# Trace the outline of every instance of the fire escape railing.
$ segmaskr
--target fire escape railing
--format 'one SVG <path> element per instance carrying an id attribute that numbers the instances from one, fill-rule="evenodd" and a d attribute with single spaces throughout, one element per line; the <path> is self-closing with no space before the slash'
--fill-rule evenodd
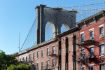
<path id="1" fill-rule="evenodd" d="M 101 63 L 103 61 L 104 57 L 99 57 L 99 56 L 94 54 L 94 51 L 93 53 L 89 53 L 87 56 L 87 54 L 83 54 L 79 56 L 78 61 L 78 62 L 86 65 L 91 62 L 97 63 Z M 76 45 L 80 46 L 81 49 L 82 47 L 88 50 L 89 52 L 89 47 L 87 46 L 94 45 L 99 46 L 99 42 L 94 40 L 95 39 L 90 39 L 92 40 L 87 40 Z"/>
<path id="2" fill-rule="evenodd" d="M 90 40 L 87 40 L 83 42 L 81 42 L 78 44 L 76 45 L 81 46 L 87 46 L 94 45 L 99 46 L 99 42 L 94 40 L 94 39 Z"/>
<path id="3" fill-rule="evenodd" d="M 57 53 L 51 52 L 50 52 L 49 56 L 52 57 L 58 57 Z"/>

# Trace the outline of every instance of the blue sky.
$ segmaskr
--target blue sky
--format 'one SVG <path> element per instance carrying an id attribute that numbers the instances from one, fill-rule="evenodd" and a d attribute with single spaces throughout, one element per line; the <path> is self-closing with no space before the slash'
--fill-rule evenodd
<path id="1" fill-rule="evenodd" d="M 19 41 L 19 33 L 20 31 L 21 38 L 20 43 L 21 41 L 21 46 L 23 42 L 26 37 L 29 30 L 34 21 L 35 17 L 35 7 L 40 4 L 44 4 L 49 6 L 52 7 L 56 7 L 77 6 L 94 3 L 101 2 L 105 2 L 105 0 L 0 0 L 0 50 L 2 50 L 8 54 L 10 54 L 18 51 Z"/>

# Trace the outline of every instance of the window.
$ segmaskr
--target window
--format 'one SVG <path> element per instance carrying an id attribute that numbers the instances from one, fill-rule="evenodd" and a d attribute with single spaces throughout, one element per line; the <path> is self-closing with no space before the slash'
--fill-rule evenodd
<path id="1" fill-rule="evenodd" d="M 94 65 L 90 65 L 92 66 L 89 66 L 89 70 L 94 70 Z"/>
<path id="2" fill-rule="evenodd" d="M 31 54 L 29 54 L 29 61 L 31 61 Z"/>
<path id="3" fill-rule="evenodd" d="M 81 67 L 81 70 L 85 70 L 85 66 L 83 64 Z"/>
<path id="4" fill-rule="evenodd" d="M 90 39 L 93 40 L 94 38 L 94 32 L 92 31 L 90 31 Z"/>
<path id="5" fill-rule="evenodd" d="M 52 59 L 52 67 L 54 67 L 55 69 L 56 63 L 56 59 Z"/>
<path id="6" fill-rule="evenodd" d="M 93 58 L 94 56 L 94 47 L 91 47 L 90 50 L 90 58 Z"/>
<path id="7" fill-rule="evenodd" d="M 50 52 L 49 48 L 47 48 L 47 56 L 49 56 Z"/>
<path id="8" fill-rule="evenodd" d="M 104 27 L 100 27 L 99 30 L 100 35 L 101 37 L 104 36 Z"/>
<path id="9" fill-rule="evenodd" d="M 50 69 L 50 61 L 48 59 L 46 66 L 47 69 Z"/>
<path id="10" fill-rule="evenodd" d="M 22 61 L 24 61 L 24 57 L 23 56 Z"/>
<path id="11" fill-rule="evenodd" d="M 34 70 L 39 70 L 39 65 L 40 64 L 36 63 L 36 69 Z"/>
<path id="12" fill-rule="evenodd" d="M 83 32 L 81 35 L 81 42 L 83 43 L 85 40 L 85 36 Z"/>
<path id="13" fill-rule="evenodd" d="M 100 70 L 104 70 L 104 64 L 100 64 Z"/>
<path id="14" fill-rule="evenodd" d="M 41 57 L 45 57 L 42 55 L 44 55 L 44 51 L 42 49 L 41 52 Z"/>
<path id="15" fill-rule="evenodd" d="M 26 63 L 27 61 L 27 56 L 26 58 Z"/>
<path id="16" fill-rule="evenodd" d="M 56 54 L 56 50 L 55 45 L 52 49 L 52 53 L 55 54 Z"/>
<path id="17" fill-rule="evenodd" d="M 33 54 L 33 61 L 35 57 L 35 51 Z"/>
<path id="18" fill-rule="evenodd" d="M 37 51 L 37 58 L 39 58 L 39 51 Z"/>
<path id="19" fill-rule="evenodd" d="M 100 55 L 104 55 L 104 44 L 101 44 L 100 47 Z"/>
<path id="20" fill-rule="evenodd" d="M 85 54 L 85 49 L 83 48 L 81 48 L 81 55 L 84 54 Z"/>
<path id="21" fill-rule="evenodd" d="M 20 60 L 21 62 L 21 57 Z"/>
<path id="22" fill-rule="evenodd" d="M 45 69 L 44 68 L 43 69 L 44 65 L 42 61 L 41 64 L 41 70 Z"/>
<path id="23" fill-rule="evenodd" d="M 81 59 L 85 59 L 85 49 L 83 48 L 81 48 L 81 54 L 80 52 L 81 58 Z"/>

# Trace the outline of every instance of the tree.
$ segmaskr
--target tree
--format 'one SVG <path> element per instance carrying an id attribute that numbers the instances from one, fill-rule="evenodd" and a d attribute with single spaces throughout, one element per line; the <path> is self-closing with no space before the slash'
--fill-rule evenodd
<path id="1" fill-rule="evenodd" d="M 3 69 L 5 70 L 7 66 L 7 63 L 5 59 L 6 59 L 6 57 L 5 52 L 1 51 L 0 52 L 0 70 L 4 70 Z"/>
<path id="2" fill-rule="evenodd" d="M 1 51 L 0 52 L 0 70 L 6 70 L 8 66 L 10 66 L 12 64 L 17 64 L 19 62 L 15 59 L 14 55 L 6 55 L 5 52 Z"/>
<path id="3" fill-rule="evenodd" d="M 31 65 L 27 64 L 25 64 L 21 63 L 16 60 L 15 55 L 6 55 L 5 52 L 1 51 L 0 52 L 0 70 L 31 70 Z"/>
<path id="4" fill-rule="evenodd" d="M 31 65 L 25 64 L 19 64 L 17 65 L 11 65 L 6 69 L 9 70 L 31 70 Z"/>

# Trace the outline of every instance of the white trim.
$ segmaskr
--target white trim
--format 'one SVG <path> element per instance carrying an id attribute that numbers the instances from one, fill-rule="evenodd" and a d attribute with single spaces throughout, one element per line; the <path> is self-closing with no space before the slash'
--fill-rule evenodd
<path id="1" fill-rule="evenodd" d="M 90 28 L 92 29 L 89 29 L 89 31 L 94 31 L 94 28 Z"/>
<path id="2" fill-rule="evenodd" d="M 99 27 L 104 27 L 104 24 L 100 24 L 102 25 L 99 25 Z"/>
<path id="3" fill-rule="evenodd" d="M 99 45 L 105 44 L 104 42 L 101 42 Z"/>
<path id="4" fill-rule="evenodd" d="M 92 45 L 88 47 L 93 47 L 94 49 L 94 45 Z"/>
<path id="5" fill-rule="evenodd" d="M 89 64 L 89 66 L 94 66 L 94 64 Z"/>
<path id="6" fill-rule="evenodd" d="M 79 33 L 81 34 L 85 33 L 83 32 L 85 31 L 81 32 Z"/>

